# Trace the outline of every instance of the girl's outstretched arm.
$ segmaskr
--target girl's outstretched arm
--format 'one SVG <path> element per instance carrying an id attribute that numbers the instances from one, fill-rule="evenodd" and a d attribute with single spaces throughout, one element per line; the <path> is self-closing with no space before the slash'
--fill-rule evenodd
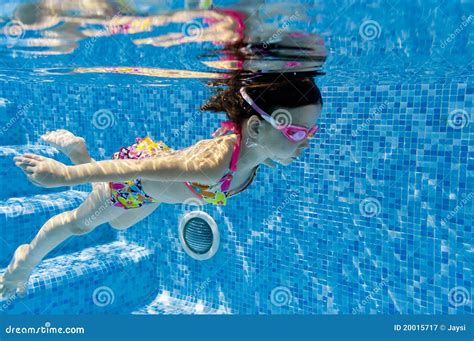
<path id="1" fill-rule="evenodd" d="M 145 179 L 160 181 L 194 181 L 204 183 L 217 182 L 224 173 L 230 161 L 233 145 L 233 140 L 227 137 L 219 139 L 203 140 L 194 145 L 182 150 L 161 155 L 153 158 L 136 160 L 132 159 L 107 160 L 71 166 L 67 166 L 55 160 L 37 155 L 27 154 L 14 158 L 17 164 L 34 184 L 44 187 L 55 187 L 75 185 L 85 183 L 114 181 L 115 182 L 125 181 L 138 177 Z"/>

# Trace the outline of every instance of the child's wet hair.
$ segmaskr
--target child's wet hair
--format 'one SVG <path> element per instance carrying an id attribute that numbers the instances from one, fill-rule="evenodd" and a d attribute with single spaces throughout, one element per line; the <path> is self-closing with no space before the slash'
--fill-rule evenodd
<path id="1" fill-rule="evenodd" d="M 241 86 L 244 86 L 248 94 L 260 108 L 270 114 L 275 110 L 281 108 L 293 108 L 301 106 L 323 104 L 321 93 L 315 82 L 313 77 L 308 77 L 288 78 L 281 76 L 276 81 L 260 82 L 256 82 L 246 85 L 242 85 L 243 82 L 231 81 L 216 83 L 221 85 L 225 82 L 225 88 L 220 87 L 216 90 L 216 94 L 209 99 L 200 109 L 204 111 L 219 112 L 225 112 L 230 120 L 240 125 L 244 119 L 249 118 L 253 115 L 259 115 L 242 97 L 239 91 Z"/>

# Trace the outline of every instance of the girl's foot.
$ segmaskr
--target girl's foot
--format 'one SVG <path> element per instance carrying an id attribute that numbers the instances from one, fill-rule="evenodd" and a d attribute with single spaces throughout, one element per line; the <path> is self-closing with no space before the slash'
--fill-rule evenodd
<path id="1" fill-rule="evenodd" d="M 12 296 L 18 293 L 21 297 L 25 295 L 28 287 L 28 281 L 33 267 L 27 264 L 26 260 L 30 246 L 29 244 L 24 244 L 19 246 L 15 252 L 14 256 L 6 270 L 0 277 L 0 297 L 5 298 Z"/>
<path id="2" fill-rule="evenodd" d="M 85 140 L 81 137 L 76 136 L 72 133 L 64 129 L 59 129 L 44 134 L 40 138 L 54 147 L 65 154 L 74 162 L 74 159 L 81 159 L 88 158 L 90 159 L 85 142 Z"/>

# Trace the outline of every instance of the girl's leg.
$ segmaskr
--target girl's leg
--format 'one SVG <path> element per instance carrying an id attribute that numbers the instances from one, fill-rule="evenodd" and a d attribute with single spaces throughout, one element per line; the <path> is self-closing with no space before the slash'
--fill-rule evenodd
<path id="1" fill-rule="evenodd" d="M 159 203 L 149 204 L 140 208 L 128 211 L 109 205 L 110 192 L 107 183 L 93 183 L 93 191 L 85 201 L 76 209 L 56 215 L 47 221 L 30 244 L 23 244 L 18 247 L 11 262 L 6 271 L 0 278 L 0 296 L 7 296 L 15 293 L 18 288 L 22 294 L 26 291 L 27 287 L 26 283 L 33 268 L 52 250 L 58 245 L 71 236 L 84 234 L 93 230 L 96 226 L 109 222 L 112 227 L 120 230 L 130 227 L 150 214 L 158 207 Z M 55 147 L 69 157 L 73 163 L 78 164 L 94 162 L 88 152 L 83 138 L 78 137 L 66 130 L 61 129 L 44 134 L 41 138 Z"/>
<path id="2" fill-rule="evenodd" d="M 110 221 L 123 214 L 123 209 L 110 205 L 109 200 L 109 188 L 107 183 L 96 183 L 92 192 L 82 204 L 75 209 L 61 213 L 51 218 L 44 224 L 31 243 L 21 245 L 16 251 L 13 258 L 4 274 L 0 278 L 0 296 L 8 296 L 14 294 L 18 288 L 21 295 L 25 292 L 27 287 L 25 283 L 28 279 L 32 270 L 48 253 L 65 240 L 72 236 L 85 234 L 90 232 L 97 226 Z"/>
<path id="3" fill-rule="evenodd" d="M 149 215 L 157 209 L 160 203 L 150 203 L 135 209 L 130 210 L 126 210 L 123 214 L 113 220 L 109 221 L 109 225 L 118 230 L 124 230 L 134 225 Z"/>

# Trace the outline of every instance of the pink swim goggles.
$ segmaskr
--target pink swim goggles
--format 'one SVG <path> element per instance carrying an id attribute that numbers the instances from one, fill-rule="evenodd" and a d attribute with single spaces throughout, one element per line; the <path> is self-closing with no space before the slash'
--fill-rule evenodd
<path id="1" fill-rule="evenodd" d="M 296 143 L 300 142 L 306 138 L 312 138 L 318 130 L 320 128 L 316 125 L 309 129 L 305 127 L 296 125 L 280 125 L 274 118 L 259 107 L 256 104 L 245 91 L 244 87 L 240 88 L 240 92 L 245 101 L 269 123 L 275 128 L 281 131 L 286 138 L 292 142 Z"/>

